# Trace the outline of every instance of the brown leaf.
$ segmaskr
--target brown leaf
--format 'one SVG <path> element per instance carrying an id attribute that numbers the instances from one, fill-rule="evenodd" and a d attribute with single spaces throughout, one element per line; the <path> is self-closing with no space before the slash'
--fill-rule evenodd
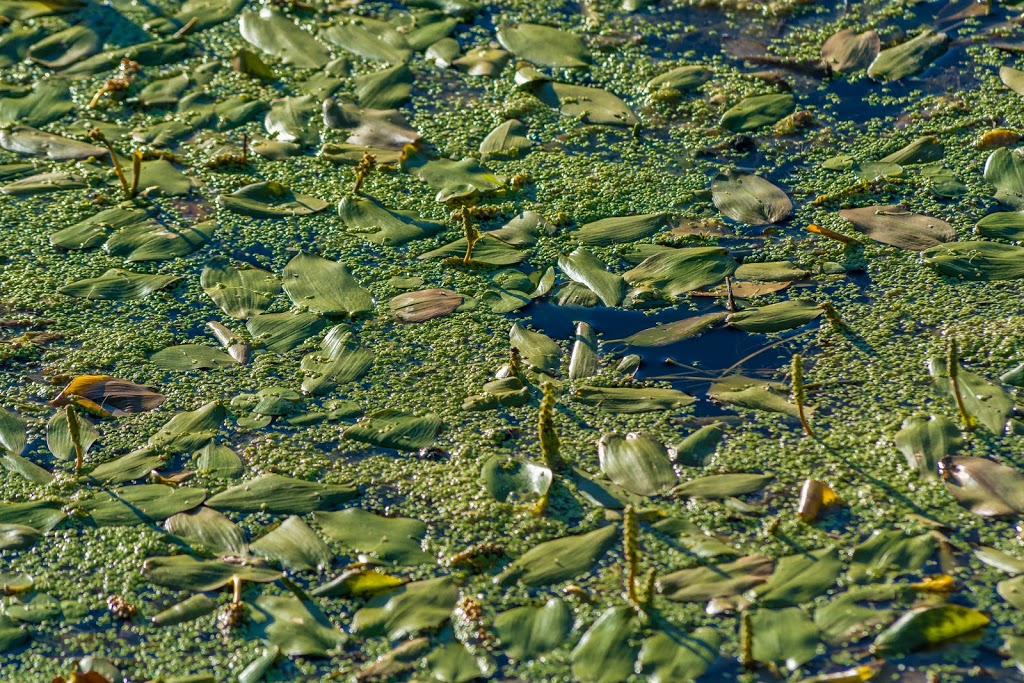
<path id="1" fill-rule="evenodd" d="M 403 323 L 419 323 L 449 314 L 456 310 L 464 301 L 463 297 L 457 293 L 446 289 L 428 289 L 398 295 L 392 299 L 390 303 L 393 317 L 396 321 Z"/>
<path id="2" fill-rule="evenodd" d="M 58 407 L 74 403 L 86 410 L 99 416 L 106 417 L 151 410 L 162 404 L 167 397 L 146 386 L 110 376 L 102 375 L 83 375 L 73 379 L 49 405 Z"/>
<path id="3" fill-rule="evenodd" d="M 888 206 L 872 206 L 839 211 L 841 216 L 852 223 L 859 230 L 875 241 L 911 251 L 922 251 L 956 239 L 955 229 L 949 224 L 935 217 L 913 213 L 903 205 L 890 205 Z"/>

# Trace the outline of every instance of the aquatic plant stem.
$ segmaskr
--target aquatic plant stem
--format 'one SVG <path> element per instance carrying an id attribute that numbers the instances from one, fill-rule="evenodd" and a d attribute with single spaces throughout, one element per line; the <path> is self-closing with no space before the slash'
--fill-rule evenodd
<path id="1" fill-rule="evenodd" d="M 560 442 L 554 426 L 553 416 L 556 397 L 554 384 L 546 381 L 542 386 L 543 395 L 540 407 L 538 422 L 538 433 L 542 457 L 547 466 L 553 471 L 561 471 L 565 469 L 566 465 L 560 454 Z"/>
<path id="2" fill-rule="evenodd" d="M 76 474 L 80 472 L 84 463 L 84 452 L 81 443 L 81 438 L 80 425 L 78 421 L 78 416 L 72 404 L 68 404 L 65 409 L 68 423 L 69 433 L 76 455 L 75 470 Z"/>
<path id="3" fill-rule="evenodd" d="M 791 367 L 791 390 L 792 398 L 797 408 L 799 419 L 807 436 L 814 438 L 813 431 L 805 415 L 805 404 L 806 396 L 803 378 L 802 358 L 798 353 L 793 356 Z"/>
<path id="4" fill-rule="evenodd" d="M 959 384 L 959 350 L 958 343 L 955 337 L 951 336 L 947 344 L 946 365 L 947 376 L 949 377 L 955 400 L 966 430 L 973 432 L 977 425 L 975 418 L 968 413 L 963 398 Z"/>
<path id="5" fill-rule="evenodd" d="M 630 602 L 637 608 L 641 608 L 641 602 L 636 589 L 636 579 L 638 563 L 638 541 L 639 527 L 635 510 L 632 505 L 627 505 L 624 510 L 623 523 L 623 544 L 626 567 L 626 576 L 625 580 L 627 596 Z"/>

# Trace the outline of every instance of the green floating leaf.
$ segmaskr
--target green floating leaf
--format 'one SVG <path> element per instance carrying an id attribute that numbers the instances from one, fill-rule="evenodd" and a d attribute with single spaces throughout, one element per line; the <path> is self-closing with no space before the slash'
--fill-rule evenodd
<path id="1" fill-rule="evenodd" d="M 344 264 L 301 251 L 285 265 L 282 288 L 295 305 L 328 315 L 344 315 L 353 316 L 373 310 L 373 298 L 355 279 Z"/>
<path id="2" fill-rule="evenodd" d="M 518 459 L 512 460 L 496 455 L 489 458 L 482 467 L 480 478 L 489 494 L 499 502 L 518 503 L 545 499 L 553 479 L 553 474 L 549 468 Z"/>
<path id="3" fill-rule="evenodd" d="M 994 151 L 987 159 L 984 169 L 984 179 L 996 187 L 995 199 L 1001 204 L 1015 211 L 1024 210 L 1024 157 L 1018 152 L 1003 147 Z"/>
<path id="4" fill-rule="evenodd" d="M 891 623 L 894 613 L 894 609 L 860 605 L 865 602 L 889 604 L 898 597 L 899 588 L 894 584 L 882 584 L 878 585 L 854 587 L 840 594 L 821 607 L 815 610 L 814 621 L 820 630 L 823 638 L 829 644 L 838 645 L 853 642 L 873 633 L 879 625 Z"/>
<path id="5" fill-rule="evenodd" d="M 271 106 L 264 119 L 264 126 L 268 134 L 274 137 L 277 144 L 293 143 L 297 145 L 294 153 L 299 153 L 302 146 L 311 145 L 320 141 L 320 131 L 322 122 L 321 103 L 319 99 L 309 95 L 278 98 L 271 101 Z M 300 202 L 298 210 L 304 209 Z M 314 200 L 318 204 L 321 200 Z"/>
<path id="6" fill-rule="evenodd" d="M 375 598 L 365 607 L 357 611 L 352 620 L 352 632 L 366 636 L 386 635 L 393 641 L 401 640 L 419 632 L 436 628 L 449 619 L 460 594 L 451 576 L 407 583 L 394 592 Z"/>
<path id="7" fill-rule="evenodd" d="M 313 530 L 300 517 L 292 515 L 271 531 L 249 545 L 252 554 L 265 558 L 291 572 L 302 571 L 322 571 L 330 566 L 334 558 L 334 554 Z"/>
<path id="8" fill-rule="evenodd" d="M 880 52 L 881 44 L 880 37 L 876 31 L 872 30 L 857 34 L 853 28 L 847 28 L 835 33 L 826 40 L 821 49 L 821 59 L 833 72 L 844 73 L 865 69 L 873 62 Z"/>
<path id="9" fill-rule="evenodd" d="M 288 18 L 265 7 L 259 13 L 251 11 L 244 12 L 239 19 L 240 31 L 243 38 L 264 53 L 281 58 L 284 63 L 293 65 L 299 68 L 323 68 L 331 57 L 326 47 L 304 29 Z"/>
<path id="10" fill-rule="evenodd" d="M 24 96 L 0 98 L 0 125 L 20 124 L 25 126 L 38 127 L 62 118 L 74 109 L 68 84 L 65 80 L 52 78 L 37 81 L 30 92 Z"/>
<path id="11" fill-rule="evenodd" d="M 790 300 L 755 308 L 749 308 L 728 315 L 725 320 L 728 325 L 750 333 L 774 333 L 797 328 L 807 324 L 823 314 L 823 309 L 813 302 L 802 300 Z"/>
<path id="12" fill-rule="evenodd" d="M 888 206 L 872 206 L 840 211 L 840 215 L 873 240 L 899 248 L 914 251 L 922 251 L 956 239 L 956 230 L 949 224 L 936 218 L 911 212 L 903 205 L 892 205 Z"/>
<path id="13" fill-rule="evenodd" d="M 81 161 L 92 157 L 101 158 L 109 154 L 106 148 L 53 134 L 27 126 L 19 125 L 10 128 L 0 129 L 0 146 L 5 150 L 28 156 L 44 157 L 54 161 L 74 160 Z"/>
<path id="14" fill-rule="evenodd" d="M 921 33 L 905 42 L 881 51 L 868 68 L 868 76 L 877 81 L 893 81 L 918 74 L 925 70 L 933 61 L 946 52 L 951 39 L 944 33 L 937 33 L 926 28 Z"/>
<path id="15" fill-rule="evenodd" d="M 198 183 L 178 169 L 167 159 L 155 159 L 141 162 L 138 186 L 140 192 L 144 192 L 147 196 L 158 196 L 175 197 L 188 195 Z M 205 237 L 197 243 L 201 246 L 217 227 L 217 221 L 208 221 L 186 229 L 181 229 L 188 239 L 195 240 L 197 232 Z M 129 183 L 134 184 L 134 172 L 131 161 L 127 158 L 122 158 L 121 162 Z M 109 184 L 114 186 L 114 179 L 111 177 Z M 175 249 L 182 249 L 181 245 L 175 245 Z M 195 248 L 177 255 L 192 252 Z"/>
<path id="16" fill-rule="evenodd" d="M 217 494 L 206 501 L 207 506 L 217 509 L 238 512 L 266 512 L 274 514 L 304 514 L 317 510 L 336 508 L 358 495 L 357 487 L 346 484 L 323 484 L 272 474 L 265 474 Z"/>
<path id="17" fill-rule="evenodd" d="M 673 683 L 698 679 L 712 666 L 718 657 L 722 639 L 714 628 L 701 627 L 686 635 L 658 632 L 645 640 L 639 654 L 639 664 L 645 679 L 651 683 Z"/>
<path id="18" fill-rule="evenodd" d="M 171 453 L 180 453 L 197 449 L 203 446 L 213 438 L 223 423 L 227 412 L 220 402 L 215 401 L 207 403 L 193 411 L 184 411 L 176 414 L 148 440 L 147 446 L 156 451 Z"/>
<path id="19" fill-rule="evenodd" d="M 235 17 L 245 4 L 245 0 L 185 0 L 175 14 L 156 17 L 146 23 L 145 29 L 161 34 L 175 34 L 191 22 L 195 21 L 194 30 L 199 31 L 221 23 Z M 164 63 L 172 63 L 172 59 Z"/>
<path id="20" fill-rule="evenodd" d="M 987 546 L 980 546 L 974 550 L 974 555 L 984 563 L 1012 575 L 1019 575 L 1024 574 L 1024 560 L 1015 556 Z"/>
<path id="21" fill-rule="evenodd" d="M 350 196 L 342 199 L 338 206 L 339 216 L 349 230 L 358 234 L 374 244 L 390 246 L 400 246 L 409 242 L 432 236 L 442 231 L 445 227 L 443 223 L 419 218 L 410 212 L 394 211 L 385 208 L 374 198 L 366 196 Z"/>
<path id="22" fill-rule="evenodd" d="M 190 512 L 176 514 L 167 518 L 163 524 L 168 533 L 180 537 L 195 549 L 199 548 L 213 554 L 243 556 L 247 554 L 246 534 L 241 528 L 221 513 L 204 506 L 202 506 Z"/>
<path id="23" fill-rule="evenodd" d="M 708 67 L 697 65 L 689 65 L 675 68 L 651 79 L 647 84 L 647 90 L 653 93 L 660 89 L 670 89 L 682 92 L 691 91 L 711 80 L 715 74 Z"/>
<path id="24" fill-rule="evenodd" d="M 1024 241 L 1024 212 L 1013 211 L 1011 212 L 998 212 L 987 215 L 976 224 L 976 232 L 984 237 L 1014 241 Z"/>
<path id="25" fill-rule="evenodd" d="M 712 328 L 724 320 L 728 314 L 716 312 L 700 315 L 645 329 L 631 335 L 622 341 L 626 344 L 633 347 L 662 347 L 695 337 Z"/>
<path id="26" fill-rule="evenodd" d="M 212 440 L 197 452 L 196 467 L 199 472 L 215 478 L 234 478 L 240 476 L 243 470 L 243 465 L 240 457 L 233 450 L 226 446 L 218 444 Z"/>
<path id="27" fill-rule="evenodd" d="M 402 168 L 429 185 L 433 189 L 438 191 L 436 200 L 441 202 L 489 194 L 504 187 L 504 182 L 476 159 L 468 158 L 458 161 L 446 159 L 430 159 L 422 152 L 417 151 L 403 159 Z"/>
<path id="28" fill-rule="evenodd" d="M 612 307 L 619 306 L 625 296 L 625 282 L 621 276 L 608 272 L 605 265 L 589 251 L 583 248 L 578 248 L 567 256 L 559 256 L 558 263 L 559 267 L 569 278 L 586 286 L 596 293 L 604 305 Z"/>
<path id="29" fill-rule="evenodd" d="M 1024 609 L 1024 576 L 1019 576 L 1014 578 L 1002 581 L 997 584 L 997 591 L 999 595 L 1011 605 L 1018 609 Z"/>
<path id="30" fill-rule="evenodd" d="M 165 454 L 155 452 L 149 448 L 141 448 L 118 458 L 103 463 L 89 472 L 88 478 L 94 481 L 110 484 L 119 484 L 138 479 L 163 466 L 167 458 Z"/>
<path id="31" fill-rule="evenodd" d="M 673 495 L 680 497 L 695 497 L 712 499 L 733 497 L 755 492 L 763 488 L 774 479 L 773 475 L 738 473 L 730 474 L 711 475 L 693 479 L 678 486 L 673 489 Z"/>
<path id="32" fill-rule="evenodd" d="M 401 517 L 384 517 L 356 508 L 352 508 L 337 512 L 316 512 L 315 518 L 320 527 L 332 538 L 353 551 L 367 554 L 381 562 L 403 565 L 432 564 L 437 561 L 434 556 L 422 550 L 422 542 L 427 530 L 426 524 L 418 520 Z"/>
<path id="33" fill-rule="evenodd" d="M 189 74 L 183 73 L 165 78 L 156 79 L 150 82 L 137 93 L 138 100 L 143 104 L 149 106 L 162 106 L 175 105 L 181 100 L 181 96 L 190 84 Z"/>
<path id="34" fill-rule="evenodd" d="M 171 589 L 198 592 L 214 591 L 231 583 L 236 576 L 243 581 L 259 583 L 269 583 L 280 579 L 282 575 L 278 571 L 265 568 L 230 563 L 214 560 L 198 560 L 186 554 L 167 557 L 153 557 L 146 560 L 141 571 L 151 583 Z"/>
<path id="35" fill-rule="evenodd" d="M 522 23 L 515 25 L 498 25 L 495 36 L 503 46 L 519 58 L 540 66 L 559 68 L 582 68 L 590 65 L 591 55 L 582 38 L 571 32 L 547 26 L 527 23 Z"/>
<path id="36" fill-rule="evenodd" d="M 666 491 L 677 483 L 678 479 L 674 470 L 667 450 L 662 443 L 642 434 L 630 433 L 624 438 L 616 434 L 606 435 L 601 438 L 598 445 L 598 451 L 601 470 L 615 483 L 633 493 L 646 496 L 656 495 Z"/>
<path id="37" fill-rule="evenodd" d="M 526 259 L 527 253 L 518 249 L 495 237 L 486 233 L 475 243 L 472 255 L 471 262 L 495 266 L 507 266 L 519 263 Z M 422 254 L 418 258 L 423 259 L 445 257 L 464 257 L 467 247 L 466 238 L 461 238 L 446 245 Z"/>
<path id="38" fill-rule="evenodd" d="M 519 325 L 519 323 L 514 323 L 509 332 L 510 345 L 518 350 L 523 360 L 531 367 L 540 372 L 556 375 L 560 366 L 562 352 L 559 346 L 547 335 L 529 330 Z"/>
<path id="39" fill-rule="evenodd" d="M 51 234 L 49 238 L 50 242 L 53 246 L 71 250 L 89 249 L 99 246 L 106 241 L 110 233 L 114 230 L 141 223 L 153 215 L 153 211 L 149 209 L 117 206 L 112 208 L 103 210 L 80 222 Z"/>
<path id="40" fill-rule="evenodd" d="M 179 276 L 139 273 L 118 269 L 109 269 L 100 276 L 79 281 L 59 288 L 58 292 L 65 295 L 93 300 L 102 300 L 123 301 L 143 298 L 154 292 L 167 287 L 181 279 Z"/>
<path id="41" fill-rule="evenodd" d="M 486 676 L 494 672 L 495 666 L 489 655 L 485 653 L 477 655 L 472 654 L 462 642 L 453 641 L 444 644 L 429 654 L 426 658 L 426 663 L 432 675 L 432 679 L 446 683 L 468 683 Z"/>
<path id="42" fill-rule="evenodd" d="M 306 340 L 322 331 L 330 324 L 328 320 L 315 313 L 289 311 L 289 312 L 269 314 L 265 313 L 254 316 L 246 323 L 246 327 L 256 342 L 271 351 L 282 353 L 292 350 Z"/>
<path id="43" fill-rule="evenodd" d="M 896 656 L 939 644 L 971 633 L 989 624 L 989 618 L 977 610 L 956 604 L 946 604 L 933 607 L 921 607 L 910 610 L 876 638 L 872 647 L 873 651 L 880 657 Z"/>
<path id="44" fill-rule="evenodd" d="M 735 279 L 742 281 L 775 282 L 782 282 L 802 279 L 810 275 L 809 271 L 799 268 L 789 261 L 774 261 L 772 262 L 745 262 L 738 266 L 734 274 Z"/>
<path id="45" fill-rule="evenodd" d="M 676 453 L 676 460 L 679 464 L 689 466 L 704 466 L 715 452 L 725 433 L 723 422 L 715 422 L 704 426 L 689 435 L 675 447 Z"/>
<path id="46" fill-rule="evenodd" d="M 21 599 L 9 599 L 9 603 L 5 607 L 5 616 L 16 621 L 34 624 L 38 624 L 59 619 L 62 615 L 61 603 L 51 595 L 42 593 L 31 593 L 28 597 Z"/>
<path id="47" fill-rule="evenodd" d="M 945 155 L 945 149 L 937 137 L 929 135 L 918 138 L 892 153 L 878 160 L 882 163 L 901 165 L 916 164 L 941 161 Z M 926 171 L 928 166 L 921 170 Z"/>
<path id="48" fill-rule="evenodd" d="M 532 548 L 512 563 L 495 581 L 505 584 L 517 581 L 528 587 L 543 586 L 573 579 L 588 571 L 608 551 L 618 534 L 617 527 L 610 525 L 584 534 L 569 536 L 542 543 Z"/>
<path id="49" fill-rule="evenodd" d="M 20 455 L 13 452 L 5 452 L 0 449 L 0 461 L 7 470 L 17 474 L 27 480 L 39 485 L 47 485 L 51 483 L 55 477 L 47 470 Z"/>
<path id="50" fill-rule="evenodd" d="M 967 241 L 940 245 L 922 252 L 921 256 L 924 262 L 937 270 L 940 274 L 962 280 L 996 281 L 1018 279 L 1024 276 L 1024 247 L 1013 246 L 995 242 L 983 241 Z"/>
<path id="51" fill-rule="evenodd" d="M 772 608 L 793 606 L 808 602 L 829 590 L 835 583 L 842 569 L 838 551 L 834 549 L 823 549 L 779 558 L 775 571 L 766 582 L 753 589 L 752 593 L 763 606 Z"/>
<path id="52" fill-rule="evenodd" d="M 0 524 L 0 550 L 26 550 L 32 547 L 42 539 L 43 534 L 33 527 L 22 524 Z"/>
<path id="53" fill-rule="evenodd" d="M 717 175 L 711 185 L 712 202 L 724 215 L 736 221 L 754 226 L 778 223 L 787 219 L 792 214 L 792 202 L 783 190 L 769 181 L 759 176 L 735 170 L 729 170 Z"/>
<path id="54" fill-rule="evenodd" d="M 450 65 L 472 76 L 497 77 L 508 62 L 510 57 L 510 53 L 502 49 L 487 47 L 473 48 L 460 57 L 458 50 L 458 41 L 451 48 L 450 57 L 444 57 L 440 52 L 437 56 L 446 61 L 450 61 Z"/>
<path id="55" fill-rule="evenodd" d="M 29 48 L 26 55 L 29 60 L 51 69 L 61 69 L 72 65 L 99 52 L 102 47 L 103 39 L 83 22 L 51 34 L 36 43 Z"/>
<path id="56" fill-rule="evenodd" d="M 736 407 L 782 413 L 797 419 L 798 415 L 797 407 L 789 401 L 790 389 L 783 384 L 750 378 L 739 375 L 733 375 L 712 384 L 708 391 L 708 396 L 715 401 Z M 805 405 L 805 414 L 809 415 L 814 411 Z"/>
<path id="57" fill-rule="evenodd" d="M 300 367 L 305 374 L 302 384 L 302 392 L 317 395 L 326 393 L 341 384 L 345 384 L 361 378 L 368 372 L 373 362 L 373 354 L 357 345 L 352 335 L 345 326 L 339 325 L 330 329 L 322 342 L 320 351 L 305 355 L 302 359 Z"/>
<path id="58" fill-rule="evenodd" d="M 327 583 L 320 586 L 313 591 L 312 595 L 319 597 L 353 597 L 357 598 L 370 597 L 384 593 L 388 593 L 405 584 L 407 580 L 371 569 L 361 569 L 349 569 Z"/>
<path id="59" fill-rule="evenodd" d="M 750 626 L 752 642 L 751 650 L 754 661 L 776 666 L 783 666 L 790 671 L 795 671 L 802 665 L 816 656 L 820 637 L 818 629 L 810 618 L 804 611 L 796 607 L 790 607 L 785 609 L 775 610 L 758 609 L 750 615 Z"/>
<path id="60" fill-rule="evenodd" d="M 628 606 L 617 606 L 604 611 L 601 615 L 582 637 L 572 654 L 572 673 L 580 683 L 619 683 L 626 680 L 632 676 L 637 655 L 637 648 L 630 642 L 637 633 L 639 625 L 633 608 Z"/>
<path id="61" fill-rule="evenodd" d="M 575 234 L 580 241 L 587 245 L 594 246 L 609 246 L 615 244 L 633 242 L 651 236 L 667 225 L 667 215 L 660 213 L 611 217 L 584 224 Z"/>
<path id="62" fill-rule="evenodd" d="M 718 247 L 696 247 L 692 248 L 670 249 L 652 255 L 622 276 L 634 287 L 646 287 L 656 289 L 671 297 L 676 297 L 691 291 L 715 285 L 734 272 L 737 264 L 729 255 L 726 249 Z"/>
<path id="63" fill-rule="evenodd" d="M 3 0 L 0 4 L 0 13 L 9 18 L 21 20 L 30 19 L 41 16 L 57 15 L 75 11 L 87 5 L 85 0 Z"/>
<path id="64" fill-rule="evenodd" d="M 962 442 L 959 428 L 950 420 L 942 416 L 931 416 L 930 418 L 918 417 L 907 418 L 903 423 L 901 429 L 893 438 L 896 446 L 906 458 L 908 466 L 916 470 L 923 479 L 934 479 L 938 477 L 937 464 L 943 458 L 959 450 Z"/>
<path id="65" fill-rule="evenodd" d="M 336 24 L 321 32 L 323 38 L 333 44 L 366 59 L 386 62 L 392 64 L 400 64 L 406 62 L 411 58 L 413 51 L 404 35 L 400 33 L 390 23 L 365 17 L 359 17 L 352 21 Z"/>
<path id="66" fill-rule="evenodd" d="M 229 355 L 215 348 L 196 344 L 186 344 L 167 347 L 150 356 L 150 361 L 161 368 L 174 371 L 205 370 L 227 367 L 238 365 L 237 361 Z"/>
<path id="67" fill-rule="evenodd" d="M 4 185 L 0 190 L 4 194 L 14 196 L 31 196 L 76 189 L 82 189 L 88 186 L 83 177 L 61 172 L 50 172 L 35 175 Z"/>
<path id="68" fill-rule="evenodd" d="M 565 641 L 573 624 L 573 613 L 561 599 L 553 596 L 541 607 L 524 606 L 512 609 L 498 614 L 494 619 L 494 629 L 507 655 L 515 660 L 526 662 L 533 660 L 555 649 Z"/>
<path id="69" fill-rule="evenodd" d="M 849 577 L 852 582 L 862 584 L 902 575 L 919 573 L 938 549 L 938 540 L 931 534 L 910 535 L 898 530 L 876 531 L 853 549 Z"/>
<path id="70" fill-rule="evenodd" d="M 50 531 L 68 517 L 61 509 L 62 503 L 48 500 L 39 500 L 21 503 L 0 503 L 0 525 L 16 524 L 30 527 L 44 534 Z"/>
<path id="71" fill-rule="evenodd" d="M 976 514 L 988 517 L 1015 515 L 1024 512 L 1024 475 L 1018 469 L 1000 464 L 987 458 L 975 457 L 951 456 L 941 460 L 939 465 L 946 488 L 960 504 Z"/>
<path id="72" fill-rule="evenodd" d="M 0 447 L 17 454 L 21 454 L 27 446 L 27 421 L 17 414 L 0 407 Z"/>
<path id="73" fill-rule="evenodd" d="M 360 105 L 364 107 L 375 109 L 392 109 L 403 105 L 408 99 L 411 93 L 414 78 L 413 73 L 405 64 L 398 64 L 377 72 L 354 77 L 355 93 Z"/>
<path id="74" fill-rule="evenodd" d="M 603 89 L 550 81 L 531 68 L 518 71 L 515 78 L 522 88 L 530 92 L 546 105 L 559 111 L 564 116 L 576 119 L 584 123 L 602 125 L 633 126 L 640 122 L 633 110 L 621 99 L 610 92 Z"/>
<path id="75" fill-rule="evenodd" d="M 189 622 L 212 613 L 217 609 L 217 603 L 205 595 L 201 594 L 196 594 L 165 609 L 152 617 L 149 622 L 158 627 L 175 625 Z"/>
<path id="76" fill-rule="evenodd" d="M 148 41 L 131 45 L 116 47 L 76 62 L 61 71 L 62 75 L 78 77 L 89 77 L 107 73 L 117 69 L 122 59 L 128 58 L 142 66 L 162 67 L 166 65 L 179 63 L 189 55 L 190 49 L 188 42 L 172 39 Z"/>
<path id="77" fill-rule="evenodd" d="M 697 400 L 693 397 L 678 390 L 649 387 L 580 387 L 574 394 L 575 399 L 585 404 L 594 406 L 608 412 L 624 414 L 672 410 L 687 406 Z"/>
<path id="78" fill-rule="evenodd" d="M 597 373 L 597 355 L 598 343 L 596 333 L 591 325 L 585 322 L 578 322 L 575 332 L 575 337 L 570 359 L 568 375 L 570 380 L 575 380 L 590 377 Z"/>
<path id="79" fill-rule="evenodd" d="M 385 409 L 370 414 L 360 422 L 344 431 L 342 435 L 346 438 L 384 448 L 406 451 L 419 450 L 433 444 L 443 427 L 443 421 L 431 412 L 422 416 L 418 416 L 393 409 Z"/>
<path id="80" fill-rule="evenodd" d="M 976 374 L 962 369 L 958 369 L 956 383 L 963 406 L 967 413 L 996 435 L 1003 435 L 1007 421 L 1014 412 L 1014 401 L 1002 386 Z M 947 359 L 943 357 L 930 358 L 928 365 L 929 374 L 933 377 L 936 387 L 940 392 L 952 396 L 956 394 L 947 364 Z"/>
<path id="81" fill-rule="evenodd" d="M 262 218 L 273 218 L 306 216 L 326 209 L 330 203 L 311 196 L 293 193 L 291 190 L 279 183 L 271 181 L 250 184 L 230 194 L 218 196 L 217 201 L 219 206 L 244 215 Z"/>
<path id="82" fill-rule="evenodd" d="M 732 132 L 745 132 L 752 131 L 777 122 L 794 111 L 795 107 L 795 99 L 790 93 L 762 95 L 747 97 L 726 111 L 722 116 L 720 124 L 723 128 Z"/>
<path id="83" fill-rule="evenodd" d="M 516 119 L 509 119 L 500 124 L 490 132 L 480 143 L 479 150 L 483 159 L 495 157 L 517 157 L 522 156 L 535 144 L 526 137 L 527 129 L 523 123 Z"/>
<path id="84" fill-rule="evenodd" d="M 99 492 L 79 502 L 78 506 L 89 515 L 92 521 L 98 526 L 127 526 L 159 521 L 181 512 L 195 508 L 203 502 L 207 494 L 207 489 L 183 487 L 174 487 L 157 484 L 143 484 Z"/>

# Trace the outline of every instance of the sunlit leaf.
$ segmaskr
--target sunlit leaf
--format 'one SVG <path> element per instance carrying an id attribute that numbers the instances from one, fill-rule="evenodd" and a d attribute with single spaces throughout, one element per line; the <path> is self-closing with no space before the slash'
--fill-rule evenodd
<path id="1" fill-rule="evenodd" d="M 375 598 L 365 607 L 357 611 L 352 620 L 352 632 L 367 636 L 385 635 L 396 641 L 424 630 L 435 628 L 446 621 L 450 616 L 458 598 L 458 589 L 451 577 L 442 577 L 406 584 L 394 592 Z"/>
<path id="2" fill-rule="evenodd" d="M 989 618 L 977 610 L 957 604 L 947 604 L 931 607 L 920 607 L 910 610 L 876 638 L 872 649 L 880 656 L 886 657 L 899 655 L 942 643 L 977 630 L 989 624 Z"/>
<path id="3" fill-rule="evenodd" d="M 573 579 L 588 571 L 598 559 L 604 555 L 618 535 L 617 527 L 610 525 L 584 534 L 563 537 L 536 545 L 512 563 L 496 580 L 506 584 L 517 581 L 528 587 L 536 587 Z"/>
<path id="4" fill-rule="evenodd" d="M 637 648 L 630 642 L 637 631 L 639 626 L 634 610 L 628 606 L 619 606 L 606 609 L 582 637 L 572 654 L 572 673 L 580 683 L 617 683 L 629 678 L 634 671 L 634 665 L 637 655 Z"/>
<path id="5" fill-rule="evenodd" d="M 212 508 L 237 512 L 265 512 L 279 514 L 304 514 L 317 510 L 333 509 L 358 495 L 356 487 L 345 484 L 325 484 L 296 479 L 275 474 L 264 474 L 254 479 L 227 489 L 206 500 L 206 505 Z"/>
<path id="6" fill-rule="evenodd" d="M 160 406 L 168 398 L 149 387 L 107 375 L 83 375 L 75 378 L 48 404 L 54 407 L 61 407 L 72 403 L 105 416 L 152 410 Z"/>
<path id="7" fill-rule="evenodd" d="M 422 542 L 427 530 L 426 524 L 418 520 L 402 517 L 384 517 L 356 508 L 352 508 L 337 512 L 317 512 L 315 518 L 322 530 L 332 538 L 353 551 L 367 554 L 381 562 L 403 565 L 432 564 L 437 560 L 434 556 L 422 550 Z"/>
<path id="8" fill-rule="evenodd" d="M 752 643 L 751 652 L 754 660 L 771 665 L 783 666 L 793 672 L 816 655 L 819 642 L 819 631 L 808 615 L 797 606 L 776 610 L 758 609 L 750 615 L 750 626 Z"/>
<path id="9" fill-rule="evenodd" d="M 150 294 L 178 282 L 182 278 L 172 275 L 146 274 L 117 269 L 109 269 L 99 277 L 84 279 L 58 288 L 58 292 L 69 296 L 95 300 L 123 301 L 144 298 Z"/>
<path id="10" fill-rule="evenodd" d="M 918 74 L 926 69 L 933 61 L 946 52 L 951 39 L 944 33 L 938 33 L 926 29 L 914 37 L 900 44 L 882 50 L 868 67 L 868 75 L 873 79 L 879 81 L 893 81 Z"/>

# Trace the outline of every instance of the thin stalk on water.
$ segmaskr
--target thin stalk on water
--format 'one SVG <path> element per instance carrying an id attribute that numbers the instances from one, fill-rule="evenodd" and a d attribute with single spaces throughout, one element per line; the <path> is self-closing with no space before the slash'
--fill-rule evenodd
<path id="1" fill-rule="evenodd" d="M 946 373 L 949 378 L 957 405 L 966 430 L 972 431 L 977 427 L 976 419 L 968 413 L 962 395 L 959 382 L 959 350 L 958 343 L 955 337 L 951 336 L 947 344 L 946 363 Z"/>
<path id="2" fill-rule="evenodd" d="M 791 368 L 791 390 L 792 398 L 797 408 L 799 419 L 808 437 L 814 437 L 813 431 L 805 415 L 805 402 L 806 398 L 805 387 L 803 381 L 802 357 L 797 354 L 793 356 Z"/>

